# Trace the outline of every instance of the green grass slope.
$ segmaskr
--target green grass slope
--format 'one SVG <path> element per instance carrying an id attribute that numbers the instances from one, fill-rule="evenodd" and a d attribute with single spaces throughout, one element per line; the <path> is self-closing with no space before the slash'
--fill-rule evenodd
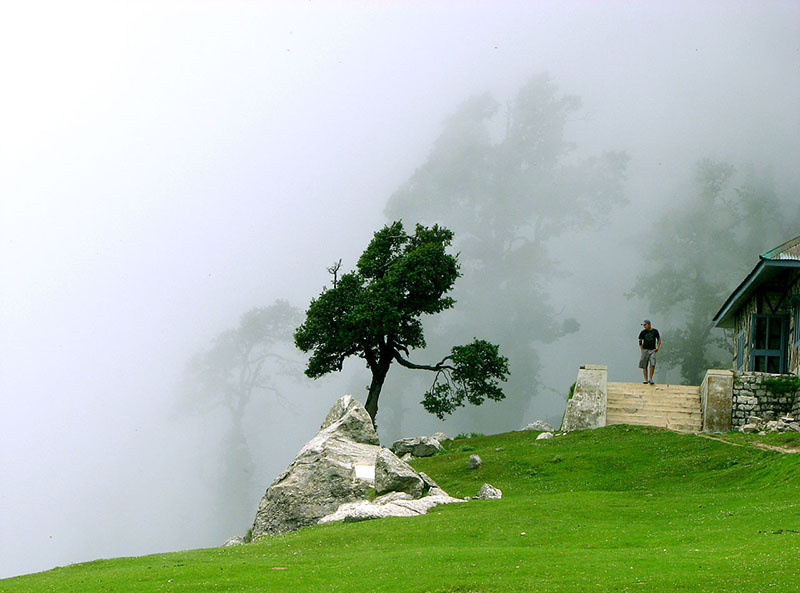
<path id="1" fill-rule="evenodd" d="M 288 535 L 272 537 L 243 546 L 92 562 L 0 581 L 0 592 L 27 592 L 277 592 L 568 592 L 677 591 L 706 592 L 800 591 L 800 455 L 785 454 L 654 429 L 614 426 L 603 429 L 573 433 L 547 441 L 535 441 L 537 433 L 519 432 L 451 441 L 443 454 L 413 462 L 454 496 L 473 496 L 485 481 L 503 490 L 503 499 L 437 507 L 426 516 L 311 527 Z M 485 461 L 479 470 L 467 470 L 467 457 L 475 452 Z"/>

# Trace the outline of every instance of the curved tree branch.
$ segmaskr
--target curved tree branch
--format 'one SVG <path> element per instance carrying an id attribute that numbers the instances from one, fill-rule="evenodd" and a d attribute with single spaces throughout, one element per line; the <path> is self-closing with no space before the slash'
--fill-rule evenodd
<path id="1" fill-rule="evenodd" d="M 397 350 L 394 350 L 393 357 L 400 365 L 413 370 L 426 370 L 436 372 L 447 370 L 455 370 L 454 366 L 443 364 L 452 357 L 448 356 L 435 365 L 422 365 L 411 362 L 403 358 Z"/>

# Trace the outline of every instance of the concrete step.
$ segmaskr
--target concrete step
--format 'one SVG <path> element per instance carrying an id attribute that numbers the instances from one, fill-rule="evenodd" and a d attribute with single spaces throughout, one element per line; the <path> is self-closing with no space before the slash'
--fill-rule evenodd
<path id="1" fill-rule="evenodd" d="M 697 419 L 693 419 L 678 417 L 656 417 L 632 415 L 617 415 L 613 414 L 606 417 L 606 424 L 641 424 L 657 426 L 669 426 L 675 424 L 691 426 L 701 427 L 701 422 Z"/>
<path id="2" fill-rule="evenodd" d="M 625 424 L 660 427 L 683 432 L 697 432 L 701 430 L 702 417 L 700 405 L 700 391 L 698 386 L 663 384 L 650 385 L 639 382 L 609 382 L 607 388 L 607 424 Z"/>
<path id="3" fill-rule="evenodd" d="M 651 426 L 665 428 L 682 432 L 701 432 L 701 422 L 686 422 L 679 419 L 670 420 L 658 418 L 658 419 L 639 416 L 619 416 L 609 415 L 607 418 L 607 425 L 626 424 L 640 426 Z"/>
<path id="4" fill-rule="evenodd" d="M 646 410 L 615 409 L 607 409 L 607 415 L 624 416 L 652 418 L 663 418 L 672 417 L 700 421 L 702 417 L 701 413 L 697 412 L 692 412 L 669 410 L 662 410 L 658 411 Z"/>
<path id="5" fill-rule="evenodd" d="M 607 400 L 633 400 L 656 401 L 700 402 L 700 397 L 699 393 L 693 394 L 677 393 L 666 391 L 655 391 L 648 393 L 638 393 L 618 391 L 620 392 L 610 391 L 607 394 Z"/>
<path id="6" fill-rule="evenodd" d="M 634 392 L 632 393 L 659 391 L 668 391 L 676 393 L 699 394 L 699 386 L 691 386 L 671 384 L 659 384 L 651 385 L 642 383 L 610 382 L 607 385 L 607 392 L 617 391 Z"/>
<path id="7" fill-rule="evenodd" d="M 607 406 L 643 408 L 647 407 L 679 409 L 700 409 L 700 400 L 683 400 L 661 399 L 653 399 L 651 400 L 639 398 L 607 398 Z"/>

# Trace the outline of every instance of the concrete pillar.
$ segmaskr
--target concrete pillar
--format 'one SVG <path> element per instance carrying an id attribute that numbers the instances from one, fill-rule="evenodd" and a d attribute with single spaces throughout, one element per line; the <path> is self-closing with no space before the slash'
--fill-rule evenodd
<path id="1" fill-rule="evenodd" d="M 731 428 L 733 381 L 733 372 L 729 370 L 708 369 L 700 388 L 702 423 L 703 432 L 710 433 L 729 432 Z"/>
<path id="2" fill-rule="evenodd" d="M 604 365 L 582 365 L 579 370 L 575 387 L 572 398 L 567 402 L 567 407 L 561 429 L 567 431 L 600 428 L 606 426 L 607 388 L 608 367 Z"/>

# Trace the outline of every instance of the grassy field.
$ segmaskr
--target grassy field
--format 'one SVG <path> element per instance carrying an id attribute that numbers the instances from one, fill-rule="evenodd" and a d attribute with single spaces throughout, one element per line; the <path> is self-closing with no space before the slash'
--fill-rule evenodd
<path id="1" fill-rule="evenodd" d="M 541 592 L 797 592 L 800 588 L 800 455 L 759 449 L 737 435 L 735 444 L 655 429 L 615 426 L 535 441 L 536 433 L 519 432 L 451 441 L 443 454 L 413 462 L 416 467 L 432 476 L 453 496 L 473 496 L 485 481 L 503 490 L 503 499 L 438 507 L 425 516 L 313 527 L 242 546 L 92 562 L 0 581 L 1 592 L 263 592 L 436 592 L 440 593 Z M 467 470 L 467 457 L 475 452 L 485 461 L 479 470 Z"/>

